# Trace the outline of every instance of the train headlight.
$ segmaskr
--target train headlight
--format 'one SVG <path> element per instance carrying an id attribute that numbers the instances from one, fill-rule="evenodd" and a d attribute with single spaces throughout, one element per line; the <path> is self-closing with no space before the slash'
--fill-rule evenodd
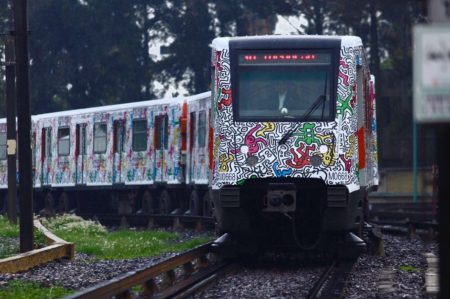
<path id="1" fill-rule="evenodd" d="M 276 207 L 280 206 L 282 202 L 282 198 L 277 196 L 276 197 L 272 197 L 270 200 L 270 205 L 274 207 Z"/>
<path id="2" fill-rule="evenodd" d="M 256 165 L 258 162 L 258 158 L 256 156 L 252 155 L 248 157 L 247 156 L 245 163 L 246 161 L 246 164 L 252 167 Z"/>
<path id="3" fill-rule="evenodd" d="M 287 193 L 288 194 L 283 195 L 282 199 L 282 203 L 287 206 L 291 206 L 294 202 L 294 198 L 291 194 Z"/>
<path id="4" fill-rule="evenodd" d="M 320 165 L 322 162 L 322 157 L 318 155 L 315 155 L 311 157 L 310 160 L 311 165 L 315 167 L 320 166 Z"/>

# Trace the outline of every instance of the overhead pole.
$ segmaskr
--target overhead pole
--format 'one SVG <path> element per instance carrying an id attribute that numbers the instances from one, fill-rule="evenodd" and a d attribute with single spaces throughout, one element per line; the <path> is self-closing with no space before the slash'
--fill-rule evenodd
<path id="1" fill-rule="evenodd" d="M 16 49 L 16 71 L 17 79 L 16 84 L 18 120 L 19 158 L 19 179 L 20 227 L 20 252 L 32 251 L 33 247 L 33 206 L 32 173 L 32 159 L 30 133 L 31 135 L 31 121 L 29 75 L 29 58 L 28 35 L 27 4 L 27 0 L 14 0 L 14 18 L 16 38 L 15 51 Z"/>
<path id="2" fill-rule="evenodd" d="M 17 212 L 16 208 L 17 196 L 16 163 L 16 103 L 15 80 L 15 69 L 14 36 L 12 32 L 6 39 L 5 55 L 6 67 L 5 75 L 6 79 L 6 110 L 7 118 L 7 158 L 8 180 L 8 218 L 11 223 L 17 223 Z"/>

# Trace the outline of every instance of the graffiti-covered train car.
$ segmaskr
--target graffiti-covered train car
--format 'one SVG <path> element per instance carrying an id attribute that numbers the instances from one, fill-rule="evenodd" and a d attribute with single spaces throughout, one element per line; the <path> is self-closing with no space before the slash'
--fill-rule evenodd
<path id="1" fill-rule="evenodd" d="M 378 184 L 374 78 L 370 74 L 361 39 L 353 36 L 265 36 L 259 37 L 216 38 L 212 43 L 213 88 L 213 164 L 211 186 L 212 199 L 219 230 L 245 240 L 256 233 L 271 234 L 280 238 L 287 235 L 303 248 L 312 248 L 319 244 L 324 235 L 353 231 L 362 220 L 362 208 L 367 192 Z"/>
<path id="2" fill-rule="evenodd" d="M 203 204 L 203 198 L 207 192 L 207 177 L 209 157 L 209 139 L 202 136 L 209 134 L 210 92 L 193 96 L 163 99 L 36 115 L 32 117 L 33 130 L 32 134 L 33 176 L 37 204 L 53 212 L 55 209 L 66 210 L 74 208 L 92 210 L 96 206 L 104 212 L 132 213 L 137 211 L 146 212 L 154 212 L 166 214 L 177 208 L 184 212 L 197 213 L 209 211 L 209 206 Z M 7 182 L 6 151 L 6 123 L 0 122 L 0 187 L 6 194 Z M 179 201 L 180 196 L 188 197 L 191 192 L 192 203 Z M 42 204 L 38 204 L 41 197 Z"/>

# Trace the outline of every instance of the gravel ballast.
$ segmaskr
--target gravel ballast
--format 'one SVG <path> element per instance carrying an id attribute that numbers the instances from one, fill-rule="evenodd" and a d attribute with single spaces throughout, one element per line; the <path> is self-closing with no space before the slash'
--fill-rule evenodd
<path id="1" fill-rule="evenodd" d="M 424 253 L 430 253 L 437 255 L 437 242 L 427 242 L 418 238 L 410 240 L 402 236 L 384 235 L 385 256 L 361 255 L 355 265 L 344 293 L 344 298 L 431 298 L 425 294 L 425 273 L 427 265 Z M 193 298 L 305 298 L 309 290 L 324 268 L 324 265 L 285 263 L 269 263 L 262 262 L 251 265 L 245 265 L 239 270 L 228 274 L 216 283 Z M 129 271 L 133 271 L 157 263 L 174 254 L 164 254 L 156 257 L 125 260 L 97 260 L 85 254 L 77 253 L 73 261 L 65 260 L 56 261 L 30 270 L 22 273 L 12 274 L 0 274 L 0 288 L 12 279 L 18 279 L 40 283 L 46 286 L 57 285 L 76 290 L 92 286 L 100 282 L 116 277 Z"/>

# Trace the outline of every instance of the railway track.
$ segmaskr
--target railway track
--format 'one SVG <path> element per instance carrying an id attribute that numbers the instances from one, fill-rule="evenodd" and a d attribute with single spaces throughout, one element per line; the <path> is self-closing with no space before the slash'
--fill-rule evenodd
<path id="1" fill-rule="evenodd" d="M 185 215 L 172 215 L 150 214 L 79 214 L 77 215 L 85 219 L 94 219 L 98 221 L 103 225 L 107 226 L 126 227 L 142 227 L 151 229 L 159 226 L 168 227 L 170 226 L 176 228 L 192 228 L 197 230 L 201 230 L 205 229 L 210 230 L 214 229 L 214 220 L 212 217 L 208 217 Z"/>
<path id="2" fill-rule="evenodd" d="M 150 267 L 129 273 L 66 297 L 66 299 L 90 299 L 109 298 L 115 296 L 115 298 L 134 298 L 135 295 L 146 298 L 184 298 L 204 287 L 209 283 L 220 277 L 221 275 L 235 266 L 234 262 L 230 260 L 221 260 L 212 252 L 213 241 L 191 250 L 182 253 Z"/>
<path id="3" fill-rule="evenodd" d="M 325 270 L 319 278 L 316 283 L 310 291 L 307 297 L 309 299 L 328 299 L 341 298 L 349 275 L 351 272 L 356 259 L 351 260 L 336 260 L 331 263 Z"/>

